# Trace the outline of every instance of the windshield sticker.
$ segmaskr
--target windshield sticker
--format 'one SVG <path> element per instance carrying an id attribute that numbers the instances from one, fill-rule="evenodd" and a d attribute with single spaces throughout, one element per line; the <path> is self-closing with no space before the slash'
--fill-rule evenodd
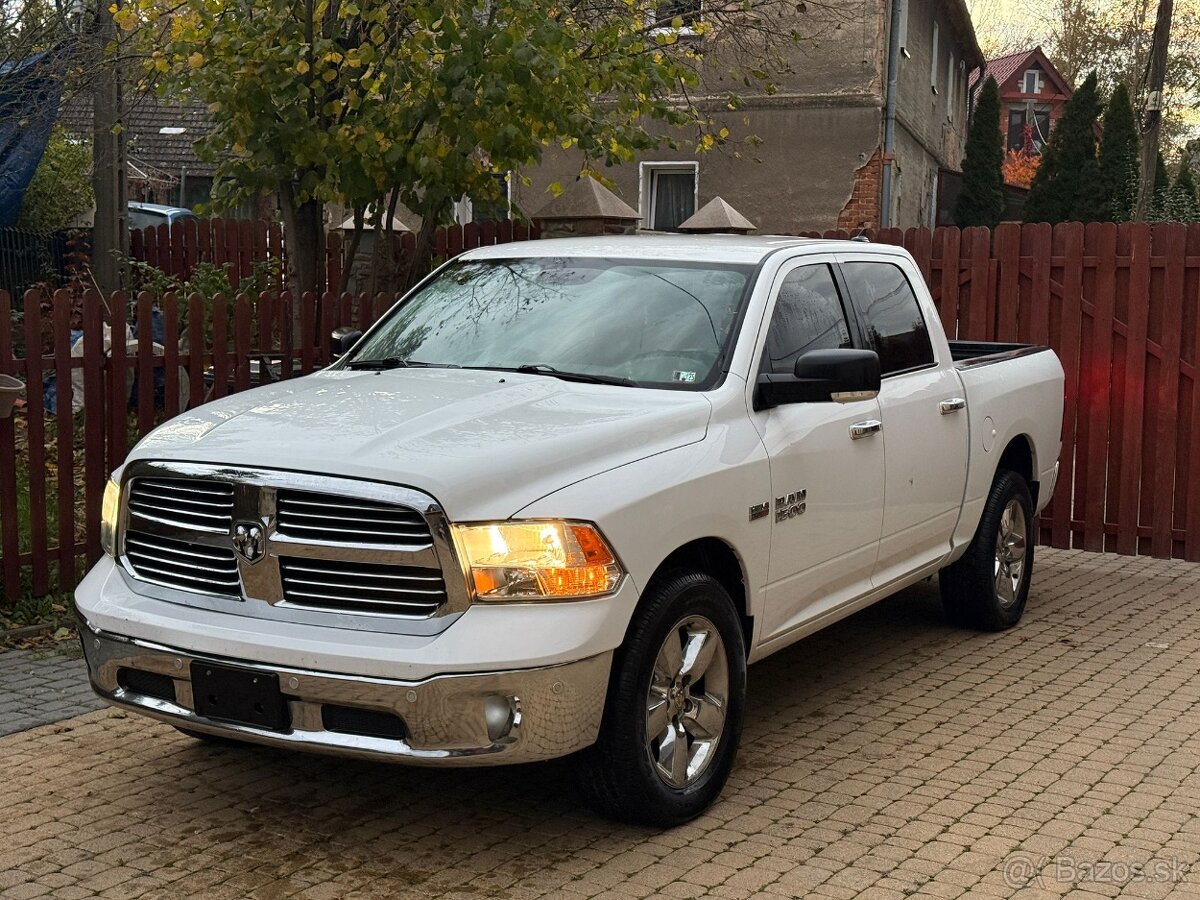
<path id="1" fill-rule="evenodd" d="M 673 381 L 685 383 L 694 383 L 696 380 L 696 372 L 692 371 L 679 371 L 677 370 L 673 372 Z"/>

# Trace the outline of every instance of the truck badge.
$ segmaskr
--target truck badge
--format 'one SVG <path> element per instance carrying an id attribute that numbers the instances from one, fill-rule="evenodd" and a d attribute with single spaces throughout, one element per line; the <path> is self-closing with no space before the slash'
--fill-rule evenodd
<path id="1" fill-rule="evenodd" d="M 806 510 L 806 489 L 775 498 L 775 521 L 779 523 L 803 514 Z"/>
<path id="2" fill-rule="evenodd" d="M 769 502 L 764 502 L 749 506 L 749 521 L 754 521 L 758 519 L 766 517 L 769 513 Z"/>
<path id="3" fill-rule="evenodd" d="M 232 538 L 235 549 L 245 560 L 251 563 L 257 562 L 263 556 L 264 548 L 264 536 L 262 527 L 254 523 L 239 523 L 235 525 Z"/>

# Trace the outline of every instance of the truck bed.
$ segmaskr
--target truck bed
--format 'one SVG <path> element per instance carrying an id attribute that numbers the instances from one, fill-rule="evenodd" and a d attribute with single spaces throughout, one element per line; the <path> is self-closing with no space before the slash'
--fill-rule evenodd
<path id="1" fill-rule="evenodd" d="M 958 368 L 971 368 L 995 363 L 1050 350 L 1048 346 L 1031 344 L 954 340 L 948 340 L 952 358 Z"/>

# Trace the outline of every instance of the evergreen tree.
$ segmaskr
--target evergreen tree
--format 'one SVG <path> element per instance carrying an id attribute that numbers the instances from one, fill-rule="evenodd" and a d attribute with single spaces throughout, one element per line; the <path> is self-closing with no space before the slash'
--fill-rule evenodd
<path id="1" fill-rule="evenodd" d="M 1156 158 L 1155 177 L 1148 218 L 1151 220 L 1162 219 L 1166 216 L 1167 195 L 1169 190 L 1171 181 L 1168 169 L 1161 149 L 1157 154 Z"/>
<path id="2" fill-rule="evenodd" d="M 1131 220 L 1136 205 L 1140 181 L 1138 128 L 1127 88 L 1123 83 L 1118 83 L 1105 109 L 1103 120 L 1103 133 L 1098 156 L 1101 181 L 1104 191 L 1106 219 L 1118 222 Z"/>
<path id="3" fill-rule="evenodd" d="M 1004 208 L 1002 164 L 1004 159 L 1000 128 L 1000 103 L 997 84 L 990 75 L 982 87 L 973 111 L 962 169 L 962 187 L 956 203 L 954 214 L 955 222 L 959 227 L 978 226 L 994 227 L 1000 221 Z"/>
<path id="4" fill-rule="evenodd" d="M 1166 196 L 1165 218 L 1171 221 L 1186 222 L 1193 222 L 1200 218 L 1200 202 L 1198 202 L 1196 185 L 1189 166 L 1186 161 L 1181 162 L 1178 174 L 1168 190 Z"/>
<path id="5" fill-rule="evenodd" d="M 1034 178 L 1025 208 L 1025 221 L 1032 222 L 1094 221 L 1105 217 L 1105 199 L 1097 156 L 1096 125 L 1101 109 L 1096 76 L 1093 71 L 1064 106 L 1063 113 L 1052 133 L 1037 173 Z"/>

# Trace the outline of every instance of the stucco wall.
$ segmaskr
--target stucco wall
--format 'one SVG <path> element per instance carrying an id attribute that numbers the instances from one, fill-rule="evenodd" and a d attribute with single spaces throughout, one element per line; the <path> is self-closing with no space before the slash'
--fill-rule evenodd
<path id="1" fill-rule="evenodd" d="M 697 160 L 698 164 L 698 208 L 718 194 L 754 223 L 761 233 L 833 228 L 853 189 L 855 173 L 870 157 L 880 140 L 880 110 L 876 99 L 856 98 L 850 106 L 811 102 L 801 107 L 742 110 L 749 123 L 732 127 L 734 137 L 753 132 L 764 142 L 738 159 L 728 150 L 699 154 L 677 151 L 660 151 L 602 173 L 613 182 L 614 192 L 641 213 L 639 161 Z M 529 186 L 514 182 L 512 192 L 515 205 L 532 215 L 549 201 L 548 186 L 555 181 L 565 184 L 574 179 L 583 161 L 577 153 L 550 152 L 539 166 L 524 173 L 532 180 Z"/>

